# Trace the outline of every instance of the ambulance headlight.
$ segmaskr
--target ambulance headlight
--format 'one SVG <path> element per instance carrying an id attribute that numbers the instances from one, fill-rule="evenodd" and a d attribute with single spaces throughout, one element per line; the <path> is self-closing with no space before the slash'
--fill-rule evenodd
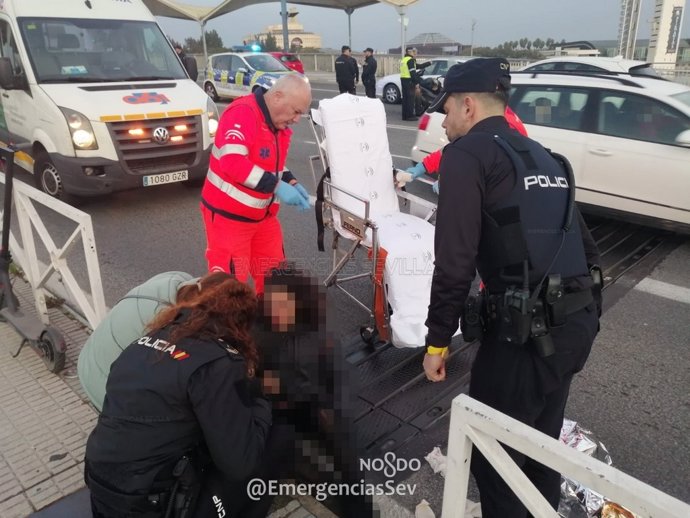
<path id="1" fill-rule="evenodd" d="M 81 149 L 92 149 L 92 147 L 95 143 L 95 138 L 93 133 L 85 130 L 80 129 L 73 132 L 72 137 L 73 142 L 76 148 Z"/>
<path id="2" fill-rule="evenodd" d="M 215 103 L 209 98 L 207 98 L 207 107 L 208 121 L 209 133 L 211 137 L 215 136 L 219 123 L 219 117 L 217 108 Z"/>
<path id="3" fill-rule="evenodd" d="M 67 108 L 61 108 L 67 122 L 70 132 L 73 144 L 76 150 L 94 150 L 98 148 L 94 132 L 90 122 L 83 114 Z"/>

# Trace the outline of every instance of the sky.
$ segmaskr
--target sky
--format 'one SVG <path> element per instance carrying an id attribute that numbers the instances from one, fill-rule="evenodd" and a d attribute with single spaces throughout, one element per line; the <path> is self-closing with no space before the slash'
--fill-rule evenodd
<path id="1" fill-rule="evenodd" d="M 438 32 L 467 45 L 472 41 L 472 20 L 476 21 L 474 33 L 474 45 L 492 47 L 509 40 L 518 40 L 523 37 L 572 41 L 581 40 L 616 40 L 618 35 L 618 23 L 620 12 L 620 0 L 420 0 L 407 8 L 408 23 L 406 41 L 424 32 Z M 385 3 L 357 9 L 352 15 L 352 49 L 358 52 L 370 46 L 377 50 L 399 47 L 401 39 L 399 17 L 394 7 Z M 280 2 L 245 7 L 208 22 L 207 30 L 215 29 L 220 35 L 226 47 L 239 44 L 247 34 L 262 32 L 266 25 L 280 23 Z M 296 7 L 299 12 L 298 19 L 305 31 L 321 33 L 323 48 L 337 48 L 348 43 L 347 15 L 341 10 L 301 6 L 288 3 L 288 8 Z M 196 22 L 158 18 L 166 34 L 181 42 L 188 36 L 199 37 L 199 26 Z M 655 0 L 643 0 L 637 38 L 648 38 Z M 217 6 L 217 0 L 183 0 L 187 5 Z M 686 11 L 681 32 L 682 37 L 690 37 L 690 16 Z"/>

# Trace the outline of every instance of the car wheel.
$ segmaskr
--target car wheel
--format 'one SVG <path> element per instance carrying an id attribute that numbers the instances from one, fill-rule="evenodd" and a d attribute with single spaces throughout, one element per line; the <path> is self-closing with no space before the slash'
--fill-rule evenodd
<path id="1" fill-rule="evenodd" d="M 219 97 L 215 88 L 212 83 L 208 82 L 204 84 L 204 89 L 208 96 L 215 102 L 219 101 Z"/>
<path id="2" fill-rule="evenodd" d="M 73 203 L 76 199 L 65 192 L 62 178 L 60 173 L 56 167 L 52 162 L 47 152 L 43 151 L 37 154 L 34 166 L 34 179 L 36 187 L 52 197 L 68 203 Z"/>
<path id="3" fill-rule="evenodd" d="M 386 103 L 393 104 L 398 104 L 401 100 L 401 95 L 400 91 L 397 86 L 391 83 L 386 85 L 383 90 L 383 99 Z"/>

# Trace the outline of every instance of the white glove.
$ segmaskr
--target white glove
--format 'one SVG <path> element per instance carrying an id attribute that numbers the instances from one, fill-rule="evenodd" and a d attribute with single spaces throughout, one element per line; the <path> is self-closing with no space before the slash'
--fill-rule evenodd
<path id="1" fill-rule="evenodd" d="M 396 172 L 396 187 L 400 188 L 404 187 L 406 183 L 412 182 L 414 180 L 414 176 L 410 173 L 406 171 L 400 171 L 400 170 Z"/>

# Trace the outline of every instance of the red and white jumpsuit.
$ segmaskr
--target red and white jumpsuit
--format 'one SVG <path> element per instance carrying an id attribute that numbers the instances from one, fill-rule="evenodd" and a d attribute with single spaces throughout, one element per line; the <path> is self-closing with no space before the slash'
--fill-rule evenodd
<path id="1" fill-rule="evenodd" d="M 440 149 L 426 156 L 422 161 L 422 162 L 428 174 L 433 174 L 437 173 L 440 165 L 442 149 Z M 527 136 L 527 132 L 521 120 L 510 107 L 506 107 L 504 115 L 510 127 L 514 129 L 524 136 Z"/>
<path id="2" fill-rule="evenodd" d="M 220 119 L 210 160 L 210 165 L 201 195 L 201 209 L 205 226 L 207 241 L 206 257 L 209 271 L 223 271 L 231 273 L 244 282 L 252 275 L 257 294 L 263 293 L 264 279 L 267 272 L 284 260 L 282 229 L 278 219 L 279 201 L 274 193 L 280 181 L 294 181 L 292 173 L 284 168 L 292 132 L 289 128 L 277 130 L 273 126 L 261 91 L 234 101 L 225 111 Z"/>

